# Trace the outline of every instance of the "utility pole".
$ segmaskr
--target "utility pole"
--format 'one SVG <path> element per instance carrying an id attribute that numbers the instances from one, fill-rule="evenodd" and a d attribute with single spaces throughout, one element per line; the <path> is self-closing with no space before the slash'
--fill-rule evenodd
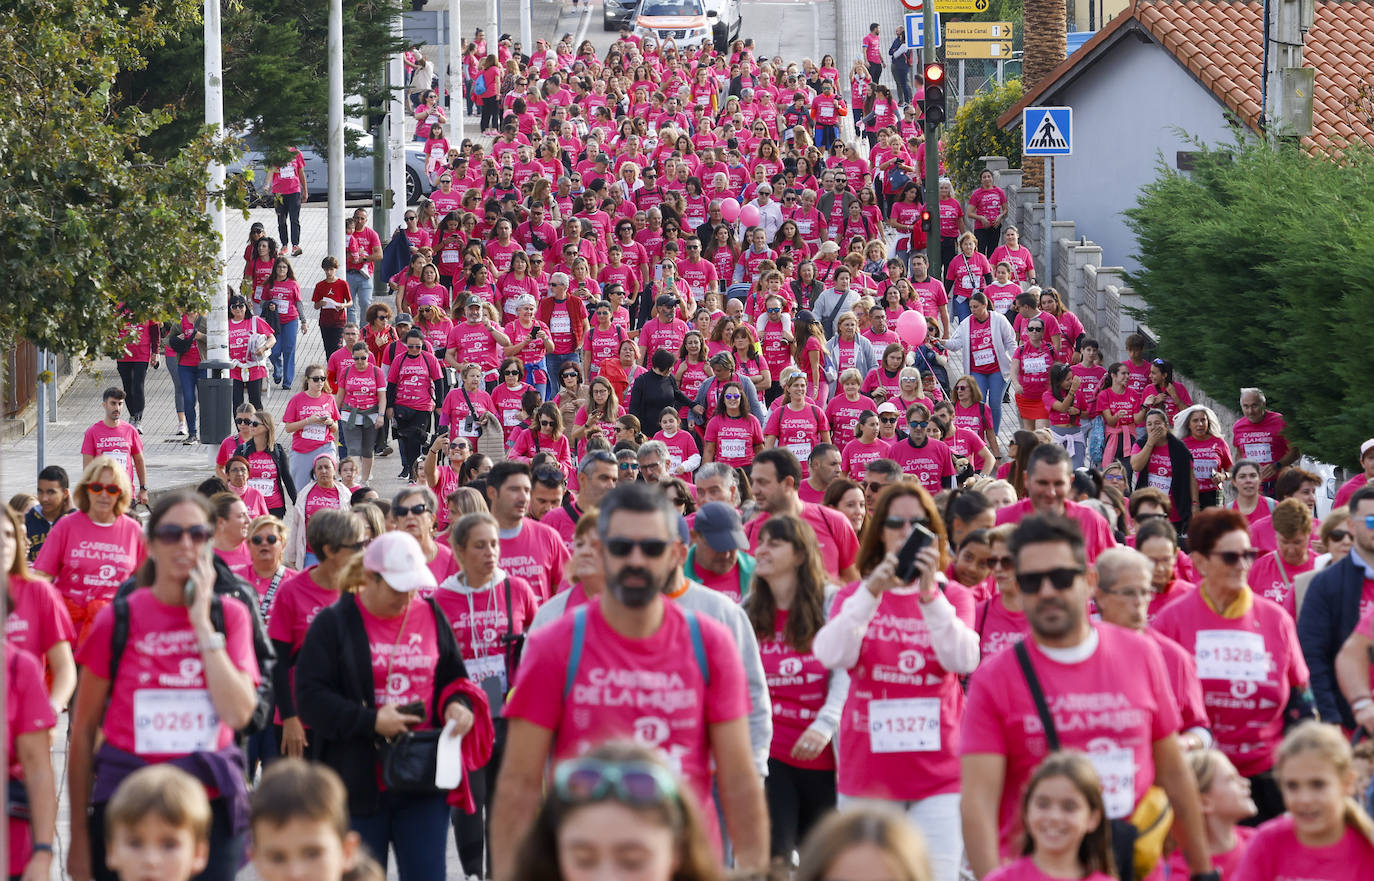
<path id="1" fill-rule="evenodd" d="M 463 47 L 461 5 L 461 0 L 450 0 L 448 14 L 447 76 L 442 80 L 448 84 L 448 120 L 451 143 L 460 144 L 464 136 L 465 116 L 465 100 L 463 94 L 463 64 L 462 59 Z"/>
<path id="2" fill-rule="evenodd" d="M 500 0 L 488 0 L 488 22 L 486 30 L 486 42 L 488 54 L 497 56 L 500 31 Z"/>
<path id="3" fill-rule="evenodd" d="M 933 0 L 923 2 L 923 71 L 925 124 L 925 204 L 930 216 L 926 250 L 929 270 L 932 277 L 941 278 L 941 259 L 939 185 L 939 131 L 945 115 L 945 70 L 937 61 L 936 46 L 937 39 Z"/>
<path id="4" fill-rule="evenodd" d="M 1314 21 L 1314 0 L 1264 0 L 1263 50 L 1264 68 L 1262 91 L 1263 115 L 1260 128 L 1279 138 L 1293 138 L 1308 135 L 1312 130 L 1312 100 L 1315 77 L 1315 69 L 1303 67 L 1304 38 Z"/>
<path id="5" fill-rule="evenodd" d="M 384 242 L 388 240 L 390 232 L 402 224 L 403 213 L 407 203 L 407 172 L 405 148 L 407 115 L 404 76 L 404 62 L 401 54 L 394 54 L 389 61 L 389 74 L 392 88 L 390 96 L 389 147 L 388 151 L 390 195 L 388 221 L 386 225 L 377 229 Z M 398 14 L 393 17 L 392 33 L 398 40 L 404 37 L 404 19 Z"/>
<path id="6" fill-rule="evenodd" d="M 213 289 L 210 293 L 207 317 L 206 362 L 228 362 L 228 249 L 226 239 L 226 211 L 223 199 L 226 175 L 225 165 L 213 160 L 209 167 L 209 197 L 207 201 L 207 211 L 217 242 L 217 273 Z M 224 138 L 224 127 L 220 0 L 205 0 L 203 13 L 204 55 L 205 121 L 217 140 Z"/>
<path id="7" fill-rule="evenodd" d="M 342 265 L 345 261 L 344 224 L 344 164 L 344 125 L 342 0 L 330 0 L 328 26 L 328 77 L 329 97 L 328 120 L 328 168 L 327 187 L 328 209 L 328 254 L 339 260 Z"/>
<path id="8" fill-rule="evenodd" d="M 529 54 L 533 53 L 532 21 L 531 23 L 532 12 L 531 5 L 534 0 L 520 0 L 520 29 L 521 53 Z"/>

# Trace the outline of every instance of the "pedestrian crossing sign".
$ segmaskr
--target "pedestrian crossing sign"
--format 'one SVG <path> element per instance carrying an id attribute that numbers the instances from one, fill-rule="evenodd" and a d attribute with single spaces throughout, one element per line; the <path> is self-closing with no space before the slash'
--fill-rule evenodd
<path id="1" fill-rule="evenodd" d="M 1072 107 L 1027 107 L 1023 111 L 1023 156 L 1066 156 L 1072 154 Z"/>

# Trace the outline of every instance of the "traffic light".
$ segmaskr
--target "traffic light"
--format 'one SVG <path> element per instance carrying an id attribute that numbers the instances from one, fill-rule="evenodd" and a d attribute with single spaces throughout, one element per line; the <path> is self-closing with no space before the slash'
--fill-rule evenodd
<path id="1" fill-rule="evenodd" d="M 945 70 L 943 64 L 932 62 L 924 65 L 924 95 L 922 104 L 925 124 L 928 127 L 938 126 L 944 122 L 946 117 L 945 78 Z"/>
<path id="2" fill-rule="evenodd" d="M 923 232 L 929 233 L 932 228 L 932 213 L 929 208 L 923 207 L 920 212 L 920 227 Z"/>

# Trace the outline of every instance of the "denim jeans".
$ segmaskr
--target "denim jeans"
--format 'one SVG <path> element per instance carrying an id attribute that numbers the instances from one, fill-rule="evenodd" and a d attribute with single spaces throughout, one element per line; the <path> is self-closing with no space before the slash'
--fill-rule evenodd
<path id="1" fill-rule="evenodd" d="M 296 348 L 300 324 L 300 319 L 280 323 L 280 329 L 276 335 L 276 340 L 269 359 L 273 373 L 273 379 L 288 388 L 293 384 L 296 366 Z"/>
<path id="2" fill-rule="evenodd" d="M 1003 397 L 1006 387 L 1006 381 L 1000 371 L 986 374 L 975 372 L 971 374 L 983 398 L 991 413 L 994 430 L 994 434 L 1000 434 L 1000 429 L 1003 411 Z"/>
<path id="3" fill-rule="evenodd" d="M 359 270 L 347 270 L 346 276 L 353 302 L 346 308 L 347 320 L 357 323 L 361 326 L 365 321 L 365 315 L 372 301 L 373 284 L 371 276 Z"/>
<path id="4" fill-rule="evenodd" d="M 951 304 L 952 320 L 956 323 L 962 322 L 970 317 L 971 309 L 968 297 L 960 295 L 955 295 L 951 297 Z"/>
<path id="5" fill-rule="evenodd" d="M 576 352 L 563 355 L 550 353 L 545 355 L 549 380 L 549 389 L 546 395 L 547 399 L 551 400 L 561 386 L 560 374 L 564 364 L 572 363 L 581 366 L 580 353 Z"/>
<path id="6" fill-rule="evenodd" d="M 375 859 L 385 867 L 388 863 L 388 848 L 394 848 L 399 881 L 433 881 L 444 878 L 446 870 L 446 850 L 450 816 L 445 793 L 431 796 L 401 794 L 385 791 L 380 793 L 379 811 L 366 816 L 353 816 L 351 824 Z"/>
<path id="7" fill-rule="evenodd" d="M 177 369 L 181 394 L 182 409 L 186 417 L 189 436 L 194 437 L 197 433 L 196 411 L 198 378 L 203 374 L 199 366 L 190 366 L 178 365 Z"/>

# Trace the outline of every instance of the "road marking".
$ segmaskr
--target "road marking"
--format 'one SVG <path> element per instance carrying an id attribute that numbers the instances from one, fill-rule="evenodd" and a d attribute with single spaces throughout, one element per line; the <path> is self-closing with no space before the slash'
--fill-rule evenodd
<path id="1" fill-rule="evenodd" d="M 590 3 L 583 5 L 582 19 L 577 31 L 573 44 L 574 49 L 584 41 L 591 19 L 591 6 Z"/>

